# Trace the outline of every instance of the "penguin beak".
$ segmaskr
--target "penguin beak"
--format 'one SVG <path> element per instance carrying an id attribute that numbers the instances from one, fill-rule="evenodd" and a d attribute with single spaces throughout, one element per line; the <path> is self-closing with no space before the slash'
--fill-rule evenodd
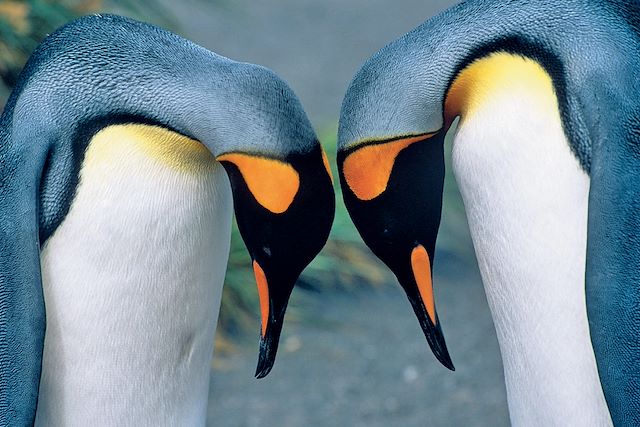
<path id="1" fill-rule="evenodd" d="M 411 252 L 411 274 L 406 274 L 406 277 L 400 282 L 406 293 L 429 345 L 437 359 L 447 368 L 454 371 L 455 369 L 447 349 L 444 337 L 436 310 L 433 291 L 431 261 L 432 257 L 421 244 L 417 244 Z M 399 277 L 400 271 L 395 274 Z"/>
<path id="2" fill-rule="evenodd" d="M 230 180 L 234 201 L 234 209 L 239 230 L 253 261 L 253 269 L 259 294 L 261 321 L 259 358 L 255 376 L 262 379 L 270 372 L 274 364 L 288 300 L 298 278 L 304 269 L 315 257 L 326 243 L 333 220 L 335 208 L 335 201 L 332 182 L 325 155 L 317 141 L 313 150 L 303 154 L 291 154 L 281 160 L 248 153 L 228 153 L 217 157 L 226 170 Z"/>
<path id="3" fill-rule="evenodd" d="M 253 260 L 253 268 L 259 295 L 261 319 L 261 326 L 258 363 L 255 374 L 255 378 L 264 378 L 271 370 L 274 364 L 288 299 L 288 295 L 284 298 L 274 298 L 270 295 L 268 281 L 264 271 L 257 261 Z M 281 289 L 293 288 L 294 284 L 288 286 L 279 286 L 276 288 Z"/>
<path id="4" fill-rule="evenodd" d="M 432 282 L 432 269 L 436 239 L 441 217 L 444 176 L 444 139 L 446 131 L 363 143 L 339 152 L 338 163 L 345 204 L 354 223 L 364 241 L 379 258 L 394 272 L 405 292 L 417 317 L 428 343 L 437 359 L 447 368 L 454 370 L 446 345 L 436 310 Z"/>

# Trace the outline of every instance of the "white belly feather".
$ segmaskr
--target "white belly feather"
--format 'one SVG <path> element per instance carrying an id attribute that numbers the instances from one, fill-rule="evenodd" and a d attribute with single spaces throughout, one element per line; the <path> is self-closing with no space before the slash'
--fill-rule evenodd
<path id="1" fill-rule="evenodd" d="M 108 127 L 94 138 L 87 151 L 76 196 L 66 218 L 44 247 L 41 256 L 47 320 L 43 368 L 36 424 L 44 426 L 129 425 L 204 425 L 213 342 L 229 248 L 232 203 L 229 183 L 224 170 L 199 143 L 161 129 L 142 125 Z"/>
<path id="2" fill-rule="evenodd" d="M 454 143 L 453 154 L 454 171 L 463 197 L 475 249 L 499 341 L 503 360 L 511 421 L 514 426 L 606 426 L 611 423 L 600 385 L 588 329 L 585 299 L 585 268 L 589 178 L 581 169 L 565 137 L 550 82 L 532 81 L 536 76 L 526 76 L 520 58 L 513 66 L 515 71 L 501 81 L 495 76 L 481 90 L 471 111 L 461 120 Z"/>

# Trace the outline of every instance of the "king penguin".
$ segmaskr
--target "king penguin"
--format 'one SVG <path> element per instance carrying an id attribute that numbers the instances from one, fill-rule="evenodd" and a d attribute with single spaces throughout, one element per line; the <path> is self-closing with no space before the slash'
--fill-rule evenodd
<path id="1" fill-rule="evenodd" d="M 52 33 L 35 51 L 25 67 L 0 119 L 0 426 L 47 425 L 204 425 L 214 333 L 229 250 L 232 209 L 252 260 L 259 294 L 262 323 L 257 378 L 267 375 L 273 364 L 288 298 L 299 275 L 325 244 L 334 215 L 334 195 L 327 160 L 298 99 L 287 85 L 267 68 L 226 59 L 160 28 L 117 16 L 104 15 L 81 18 Z"/>
<path id="2" fill-rule="evenodd" d="M 445 133 L 454 128 L 453 168 L 463 199 L 478 262 L 501 348 L 510 415 L 513 425 L 640 426 L 640 78 L 640 10 L 638 3 L 619 0 L 468 0 L 440 14 L 375 53 L 355 75 L 345 95 L 340 116 L 338 166 L 346 206 L 364 241 L 395 274 L 409 299 L 437 359 L 453 370 L 434 303 L 432 268 L 443 197 Z"/>

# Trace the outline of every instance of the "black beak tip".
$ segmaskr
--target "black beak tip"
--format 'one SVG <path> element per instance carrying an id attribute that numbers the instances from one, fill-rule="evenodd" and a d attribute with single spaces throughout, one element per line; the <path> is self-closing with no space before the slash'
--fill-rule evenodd
<path id="1" fill-rule="evenodd" d="M 266 377 L 270 372 L 274 366 L 278 343 L 271 338 L 273 338 L 267 331 L 267 335 L 260 338 L 260 346 L 258 362 L 255 374 L 256 379 L 260 379 Z"/>
<path id="2" fill-rule="evenodd" d="M 271 371 L 275 363 L 282 327 L 283 324 L 284 310 L 282 310 L 280 316 L 276 319 L 271 319 L 266 329 L 265 334 L 260 336 L 259 349 L 259 354 L 255 377 L 259 379 L 266 377 Z"/>
<path id="3" fill-rule="evenodd" d="M 418 299 L 409 297 L 410 301 L 419 321 L 420 325 L 428 344 L 437 360 L 444 366 L 451 371 L 455 371 L 455 368 L 449 354 L 443 333 L 437 316 L 433 322 Z"/>
<path id="4" fill-rule="evenodd" d="M 443 366 L 452 371 L 456 371 L 448 351 L 444 337 L 440 327 L 439 322 L 437 322 L 437 326 L 433 327 L 429 332 L 425 331 L 428 343 L 438 361 L 440 361 Z"/>
<path id="5" fill-rule="evenodd" d="M 451 371 L 455 371 L 455 367 L 445 347 L 445 352 L 442 354 L 436 354 L 436 358 L 441 362 L 441 364 Z"/>
<path id="6" fill-rule="evenodd" d="M 260 357 L 258 363 L 255 374 L 255 379 L 260 379 L 264 378 L 269 374 L 272 369 L 273 365 L 273 361 L 269 360 L 265 359 L 267 358 Z"/>

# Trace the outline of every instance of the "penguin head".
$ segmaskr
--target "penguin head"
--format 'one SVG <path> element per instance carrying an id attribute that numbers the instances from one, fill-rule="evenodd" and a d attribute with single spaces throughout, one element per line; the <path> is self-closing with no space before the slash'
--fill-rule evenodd
<path id="1" fill-rule="evenodd" d="M 422 90 L 424 74 L 428 74 L 428 70 L 418 72 L 421 76 L 393 73 L 391 67 L 401 70 L 407 57 L 398 55 L 395 48 L 387 47 L 371 58 L 355 76 L 344 98 L 339 125 L 338 148 L 338 168 L 345 204 L 354 223 L 366 244 L 393 272 L 406 293 L 428 342 L 438 360 L 449 369 L 454 369 L 447 349 L 435 306 L 432 282 L 432 269 L 436 241 L 441 215 L 444 178 L 444 160 L 443 143 L 448 126 L 443 126 L 444 97 L 427 89 Z"/>
<path id="2" fill-rule="evenodd" d="M 310 122 L 293 90 L 271 70 L 254 64 L 239 62 L 223 57 L 158 27 L 114 15 L 94 15 L 78 19 L 55 32 L 35 52 L 10 103 L 14 115 L 35 124 L 12 137 L 19 139 L 37 133 L 58 152 L 80 153 L 95 132 L 109 124 L 136 123 L 153 125 L 172 131 L 201 143 L 225 169 L 230 181 L 238 227 L 251 257 L 259 292 L 262 322 L 257 377 L 265 377 L 273 366 L 287 303 L 298 276 L 319 252 L 327 240 L 334 215 L 335 201 L 328 163 Z M 67 212 L 50 216 L 58 222 L 47 228 L 53 231 Z M 78 171 L 82 156 L 78 154 L 73 163 Z M 75 151 L 65 144 L 74 140 Z"/>
<path id="3" fill-rule="evenodd" d="M 260 352 L 256 376 L 262 378 L 268 374 L 274 363 L 287 302 L 297 280 L 303 270 L 321 250 L 327 240 L 334 215 L 335 203 L 331 180 L 327 167 L 326 156 L 316 139 L 313 150 L 303 154 L 295 153 L 279 158 L 265 157 L 259 154 L 235 152 L 218 156 L 230 179 L 233 194 L 235 214 L 238 227 L 252 259 L 252 265 L 259 293 L 261 317 Z"/>
<path id="4" fill-rule="evenodd" d="M 251 107 L 254 132 L 247 132 L 245 142 L 215 156 L 226 170 L 231 183 L 237 225 L 252 259 L 252 265 L 259 293 L 261 317 L 260 351 L 256 375 L 260 379 L 270 372 L 274 362 L 288 299 L 301 272 L 318 254 L 327 240 L 334 216 L 335 200 L 328 160 L 298 100 L 285 83 L 268 70 L 252 66 L 252 72 L 262 74 L 261 78 L 250 80 L 252 86 L 259 85 Z M 245 86 L 244 94 L 254 90 Z"/>

